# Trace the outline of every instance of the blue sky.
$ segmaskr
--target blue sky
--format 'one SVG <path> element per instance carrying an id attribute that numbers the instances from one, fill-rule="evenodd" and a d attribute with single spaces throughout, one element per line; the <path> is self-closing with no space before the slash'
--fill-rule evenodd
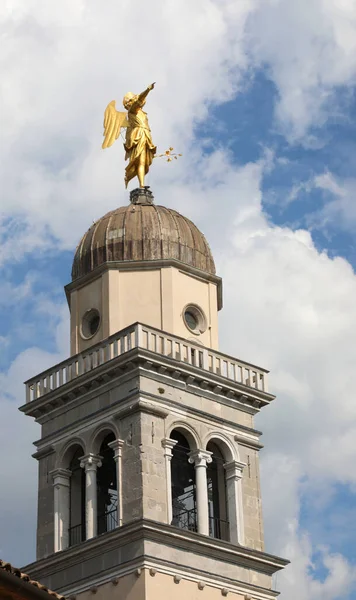
<path id="1" fill-rule="evenodd" d="M 103 12 L 91 0 L 75 3 L 64 0 L 60 7 L 37 0 L 17 0 L 12 9 L 1 7 L 0 18 L 5 37 L 2 65 L 2 108 L 0 251 L 0 400 L 2 412 L 0 452 L 12 459 L 2 463 L 0 554 L 19 566 L 35 559 L 36 466 L 31 442 L 39 436 L 38 427 L 16 410 L 25 400 L 21 381 L 68 356 L 68 312 L 63 287 L 69 280 L 74 247 L 93 220 L 129 199 L 123 185 L 124 154 L 120 144 L 101 152 L 102 116 L 106 104 L 115 97 L 118 105 L 128 89 L 139 91 L 156 79 L 157 85 L 147 104 L 154 139 L 162 152 L 170 145 L 184 154 L 179 161 L 154 163 L 149 181 L 158 203 L 175 208 L 193 220 L 207 236 L 224 282 L 224 307 L 220 316 L 220 346 L 223 351 L 271 369 L 271 389 L 278 400 L 259 415 L 256 426 L 264 432 L 261 462 L 267 551 L 291 558 L 292 564 L 277 579 L 284 599 L 343 600 L 356 597 L 355 467 L 356 411 L 353 393 L 356 352 L 356 247 L 355 243 L 356 211 L 356 7 L 353 0 L 275 0 L 204 0 L 141 4 L 136 0 L 119 9 L 116 2 L 109 0 Z"/>

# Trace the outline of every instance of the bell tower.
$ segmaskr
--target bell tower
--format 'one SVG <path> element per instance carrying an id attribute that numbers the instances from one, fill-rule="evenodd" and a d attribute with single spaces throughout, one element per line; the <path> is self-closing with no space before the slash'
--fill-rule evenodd
<path id="1" fill-rule="evenodd" d="M 35 455 L 39 465 L 37 560 L 24 568 L 32 577 L 69 598 L 137 600 L 194 599 L 214 600 L 226 595 L 236 600 L 270 600 L 279 594 L 272 589 L 272 575 L 288 563 L 264 550 L 259 468 L 260 432 L 254 428 L 254 415 L 275 399 L 267 390 L 267 370 L 222 353 L 218 348 L 218 312 L 222 307 L 222 287 L 207 240 L 192 222 L 170 208 L 156 205 L 148 188 L 131 191 L 129 205 L 112 211 L 93 224 L 80 241 L 74 257 L 71 282 L 65 287 L 70 311 L 71 357 L 26 382 L 26 404 L 20 409 L 41 424 L 41 435 Z"/>

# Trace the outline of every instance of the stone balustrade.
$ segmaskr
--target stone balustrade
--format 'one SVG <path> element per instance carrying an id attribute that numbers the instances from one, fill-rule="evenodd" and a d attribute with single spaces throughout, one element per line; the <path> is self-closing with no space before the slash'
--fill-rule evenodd
<path id="1" fill-rule="evenodd" d="M 26 403 L 33 401 L 77 378 L 86 373 L 90 372 L 109 361 L 135 348 L 147 350 L 162 356 L 169 357 L 178 360 L 248 387 L 267 392 L 267 377 L 268 371 L 245 362 L 162 331 L 136 322 L 131 326 L 118 332 L 103 341 L 41 373 L 26 382 Z"/>

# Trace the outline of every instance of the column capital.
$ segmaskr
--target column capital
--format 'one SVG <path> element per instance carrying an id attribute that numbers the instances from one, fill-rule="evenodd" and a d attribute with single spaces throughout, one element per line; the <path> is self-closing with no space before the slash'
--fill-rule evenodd
<path id="1" fill-rule="evenodd" d="M 169 438 L 164 438 L 161 440 L 161 444 L 164 449 L 165 450 L 164 455 L 170 459 L 172 458 L 172 451 L 175 446 L 178 442 L 176 440 Z"/>
<path id="2" fill-rule="evenodd" d="M 191 451 L 188 456 L 189 456 L 188 461 L 196 467 L 204 467 L 206 468 L 208 464 L 212 462 L 212 452 L 210 452 L 205 450 L 197 449 L 192 451 Z"/>
<path id="3" fill-rule="evenodd" d="M 49 475 L 51 475 L 53 479 L 53 485 L 55 486 L 60 485 L 64 486 L 69 487 L 70 483 L 70 478 L 72 473 L 69 469 L 58 468 L 49 472 Z"/>
<path id="4" fill-rule="evenodd" d="M 96 471 L 98 467 L 102 466 L 101 458 L 103 457 L 90 453 L 86 455 L 85 455 L 80 458 L 80 464 L 81 468 L 85 468 L 85 472 L 92 471 Z"/>
<path id="5" fill-rule="evenodd" d="M 246 465 L 246 463 L 240 462 L 234 460 L 224 464 L 224 468 L 226 472 L 226 479 L 234 478 L 237 480 L 241 479 L 243 474 L 243 470 Z"/>
<path id="6" fill-rule="evenodd" d="M 114 458 L 116 462 L 121 456 L 122 454 L 122 449 L 124 445 L 124 440 L 119 439 L 115 439 L 115 440 L 109 443 L 108 445 L 114 452 Z"/>

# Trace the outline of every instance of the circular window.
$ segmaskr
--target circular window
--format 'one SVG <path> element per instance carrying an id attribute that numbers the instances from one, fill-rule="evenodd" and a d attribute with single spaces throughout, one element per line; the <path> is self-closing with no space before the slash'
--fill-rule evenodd
<path id="1" fill-rule="evenodd" d="M 94 336 L 98 330 L 100 325 L 100 312 L 96 309 L 89 309 L 84 315 L 82 320 L 81 329 L 81 333 L 83 338 L 88 339 Z"/>
<path id="2" fill-rule="evenodd" d="M 197 335 L 201 334 L 205 331 L 207 326 L 206 323 L 206 318 L 202 310 L 198 306 L 194 305 L 188 305 L 183 312 L 183 316 L 186 327 L 192 332 Z"/>

